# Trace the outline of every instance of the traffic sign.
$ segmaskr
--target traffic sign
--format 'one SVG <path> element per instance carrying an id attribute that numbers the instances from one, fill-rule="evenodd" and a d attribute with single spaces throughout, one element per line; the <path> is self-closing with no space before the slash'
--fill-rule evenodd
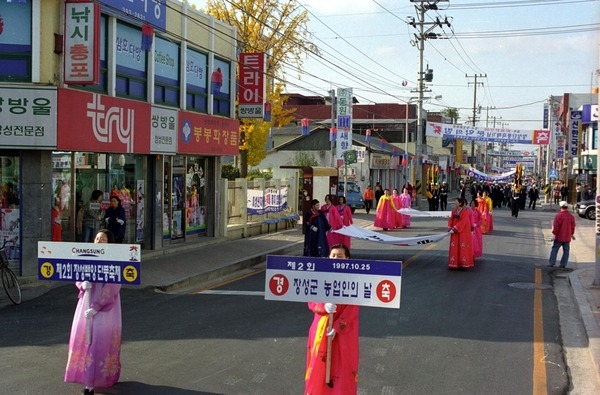
<path id="1" fill-rule="evenodd" d="M 553 167 L 550 171 L 549 178 L 552 178 L 557 179 L 558 177 L 556 170 Z"/>

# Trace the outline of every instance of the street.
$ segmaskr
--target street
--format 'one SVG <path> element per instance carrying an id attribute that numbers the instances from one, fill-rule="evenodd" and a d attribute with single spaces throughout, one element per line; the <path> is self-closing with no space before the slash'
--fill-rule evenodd
<path id="1" fill-rule="evenodd" d="M 477 259 L 473 271 L 449 271 L 446 266 L 448 240 L 424 246 L 403 247 L 353 240 L 352 257 L 359 259 L 400 260 L 404 262 L 400 310 L 362 308 L 360 315 L 360 353 L 359 394 L 566 394 L 569 387 L 568 368 L 564 362 L 557 303 L 552 287 L 558 271 L 546 267 L 550 243 L 541 231 L 550 227 L 554 212 L 524 210 L 515 220 L 504 207 L 494 211 L 494 230 L 484 237 L 484 256 Z M 313 316 L 304 303 L 264 301 L 264 272 L 261 264 L 255 271 L 212 289 L 182 294 L 164 294 L 128 287 L 122 289 L 123 335 L 121 380 L 113 388 L 95 390 L 99 394 L 302 394 L 307 333 Z M 7 306 L 0 309 L 1 394 L 78 394 L 83 386 L 63 382 L 69 332 L 77 294 L 74 286 L 64 285 L 19 306 Z M 446 232 L 446 219 L 413 219 L 411 228 L 390 232 L 394 237 Z M 361 210 L 354 215 L 363 218 L 370 218 Z M 590 225 L 577 218 L 577 225 L 586 226 Z"/>

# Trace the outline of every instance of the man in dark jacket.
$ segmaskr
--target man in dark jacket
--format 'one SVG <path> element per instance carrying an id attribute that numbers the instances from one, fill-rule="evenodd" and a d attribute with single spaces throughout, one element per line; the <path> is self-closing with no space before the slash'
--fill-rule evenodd
<path id="1" fill-rule="evenodd" d="M 530 200 L 529 203 L 529 209 L 535 210 L 537 200 L 539 199 L 539 191 L 536 185 L 534 185 L 530 188 L 528 192 L 528 196 Z"/>

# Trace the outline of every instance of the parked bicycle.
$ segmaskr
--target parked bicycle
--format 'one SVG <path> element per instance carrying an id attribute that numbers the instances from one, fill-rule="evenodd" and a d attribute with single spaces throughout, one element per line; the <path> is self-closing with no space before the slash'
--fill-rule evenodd
<path id="1" fill-rule="evenodd" d="M 0 248 L 0 275 L 3 286 L 9 298 L 13 303 L 17 305 L 21 303 L 21 290 L 18 281 L 17 277 L 14 272 L 10 269 L 8 256 L 5 251 L 5 247 L 7 243 L 7 240 L 4 240 L 4 242 Z"/>

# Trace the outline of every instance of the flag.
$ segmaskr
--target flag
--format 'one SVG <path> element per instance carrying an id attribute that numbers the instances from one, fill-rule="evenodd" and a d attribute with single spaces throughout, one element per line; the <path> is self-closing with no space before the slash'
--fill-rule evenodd
<path id="1" fill-rule="evenodd" d="M 381 142 L 381 147 L 382 149 L 386 147 L 387 140 L 386 142 L 386 140 L 382 138 L 380 142 Z"/>
<path id="2" fill-rule="evenodd" d="M 142 50 L 146 52 L 150 52 L 152 47 L 154 29 L 153 28 L 150 24 L 146 23 L 142 26 L 142 41 L 141 46 Z"/>
<path id="3" fill-rule="evenodd" d="M 308 136 L 310 133 L 309 127 L 310 121 L 308 118 L 304 118 L 302 119 L 301 120 L 301 132 L 302 136 Z"/>
<path id="4" fill-rule="evenodd" d="M 370 142 L 371 136 L 371 129 L 367 129 L 366 132 L 365 136 L 365 140 L 366 142 Z"/>
<path id="5" fill-rule="evenodd" d="M 333 127 L 331 128 L 330 129 L 330 142 L 334 142 L 336 139 L 336 129 L 337 128 Z"/>

